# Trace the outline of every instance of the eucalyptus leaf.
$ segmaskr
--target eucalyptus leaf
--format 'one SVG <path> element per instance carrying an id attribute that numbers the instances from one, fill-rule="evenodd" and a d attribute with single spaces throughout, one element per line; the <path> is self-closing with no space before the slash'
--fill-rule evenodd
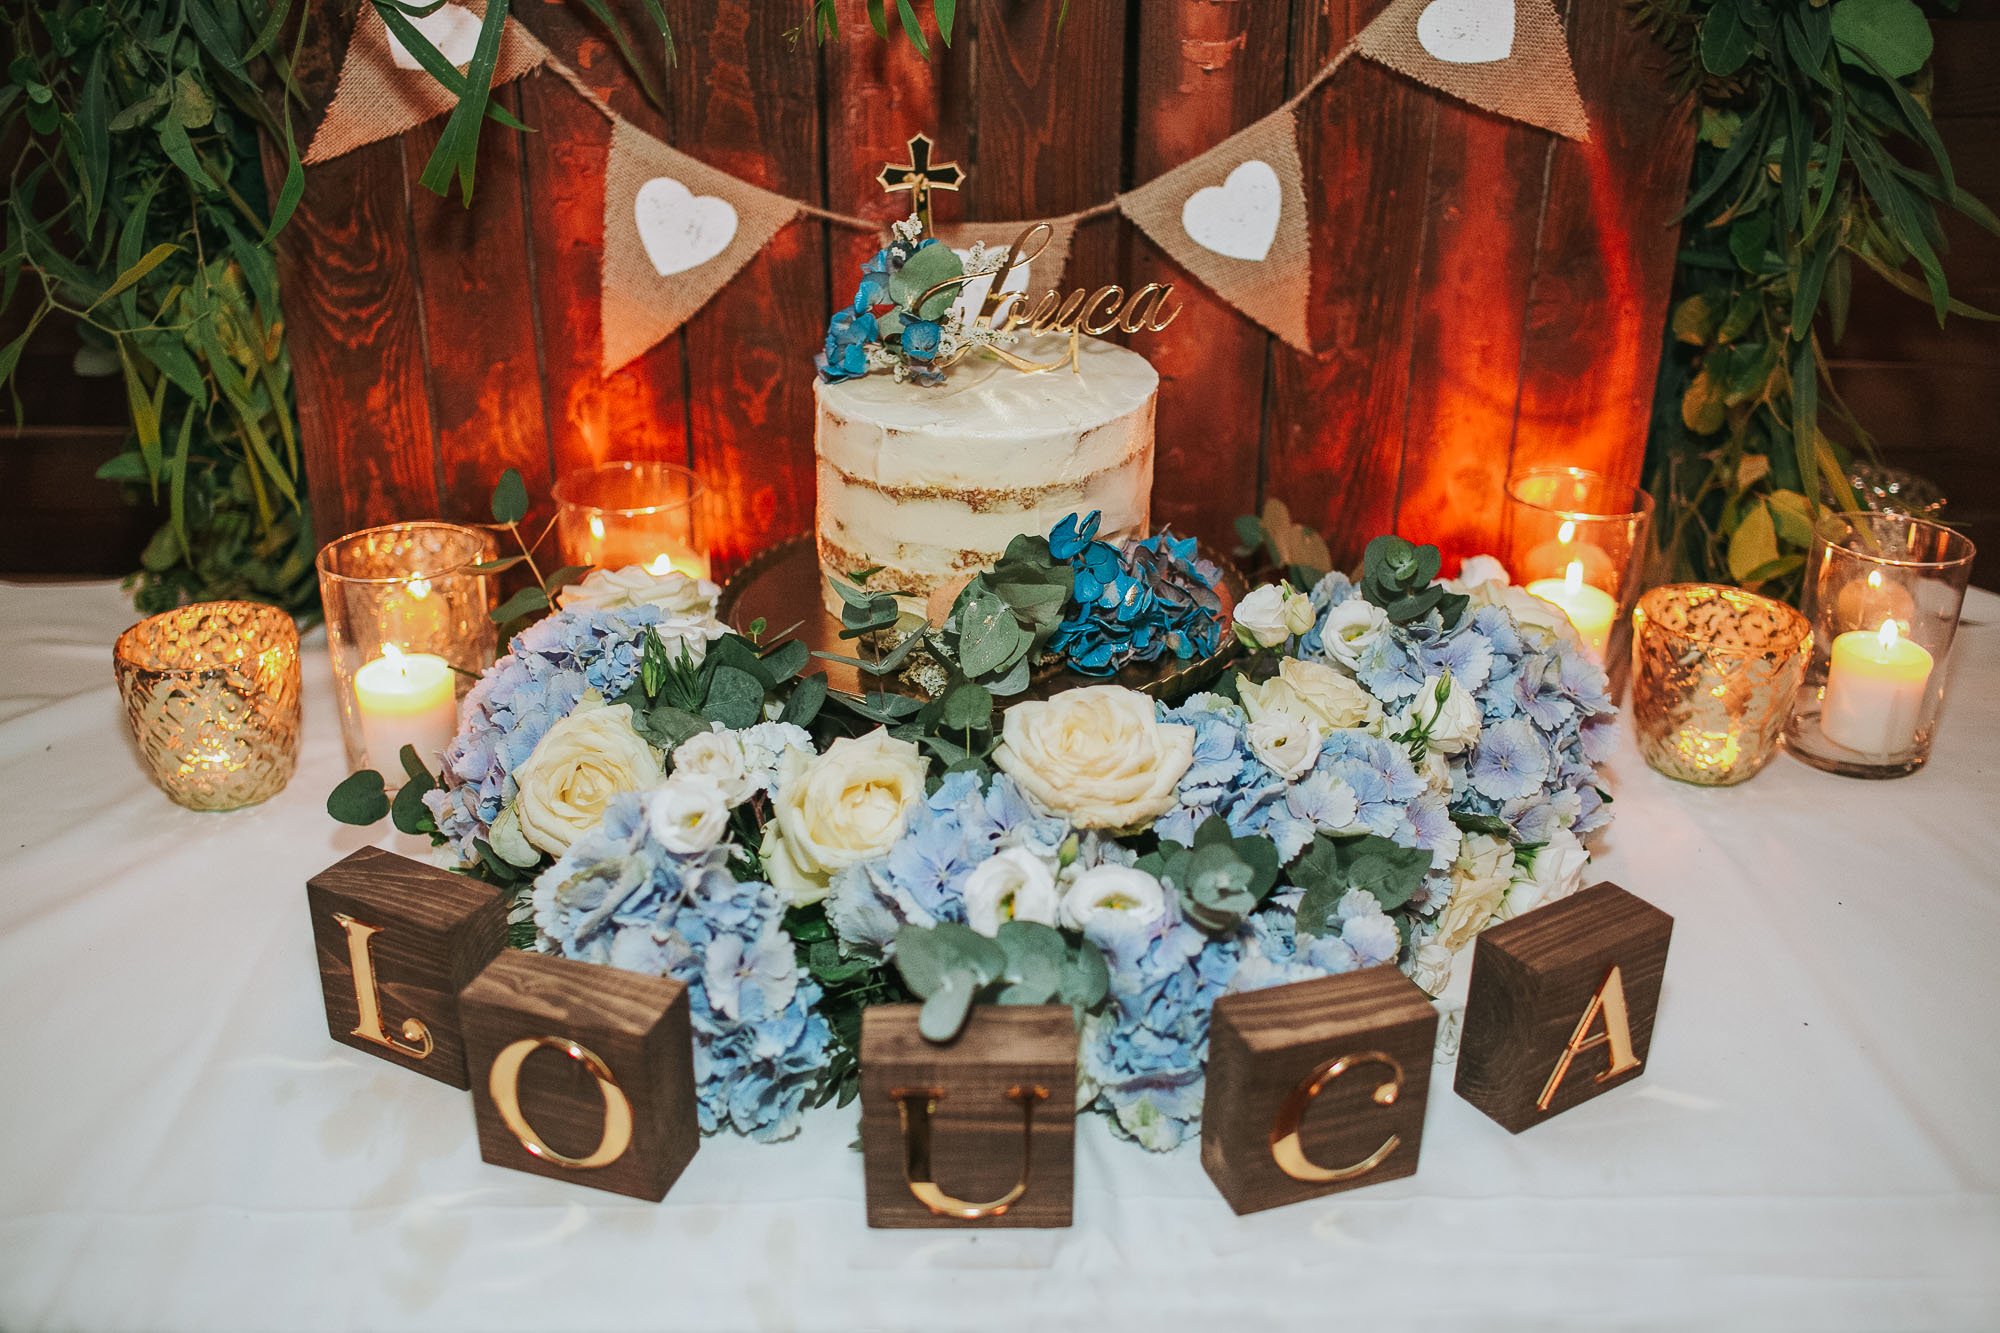
<path id="1" fill-rule="evenodd" d="M 748 672 L 729 666 L 719 666 L 712 675 L 702 712 L 708 717 L 733 729 L 747 729 L 761 720 L 765 694 L 765 686 Z"/>
<path id="2" fill-rule="evenodd" d="M 326 801 L 327 813 L 337 821 L 351 825 L 366 826 L 377 822 L 390 812 L 390 807 L 383 776 L 375 770 L 364 769 L 351 774 L 334 787 Z"/>
<path id="3" fill-rule="evenodd" d="M 960 1033 L 969 1017 L 971 1006 L 980 985 L 970 973 L 955 969 L 945 974 L 936 988 L 925 998 L 919 1012 L 918 1031 L 928 1041 L 939 1044 L 949 1043 Z"/>

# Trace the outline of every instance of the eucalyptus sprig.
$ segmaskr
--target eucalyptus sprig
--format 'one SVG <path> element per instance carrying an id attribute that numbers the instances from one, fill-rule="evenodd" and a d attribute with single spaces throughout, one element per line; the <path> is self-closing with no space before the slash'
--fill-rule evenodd
<path id="1" fill-rule="evenodd" d="M 1417 545 L 1397 536 L 1380 536 L 1370 541 L 1364 552 L 1364 565 L 1359 587 L 1365 599 L 1381 608 L 1391 622 L 1401 625 L 1413 623 L 1436 611 L 1445 629 L 1454 628 L 1470 603 L 1465 594 L 1449 593 L 1435 582 L 1442 568 L 1441 550 L 1433 545 Z"/>
<path id="2" fill-rule="evenodd" d="M 473 565 L 474 572 L 496 576 L 525 563 L 534 583 L 519 590 L 488 614 L 511 635 L 512 629 L 550 610 L 560 589 L 583 578 L 593 568 L 588 565 L 561 565 L 544 576 L 533 555 L 556 525 L 553 516 L 531 543 L 523 535 L 519 525 L 528 513 L 529 503 L 524 482 L 518 470 L 510 467 L 501 474 L 491 495 L 490 510 L 495 522 L 505 527 L 519 549 L 518 553 Z"/>
<path id="3" fill-rule="evenodd" d="M 892 951 L 898 972 L 912 993 L 924 1000 L 919 1015 L 919 1031 L 929 1042 L 949 1042 L 962 1030 L 976 1001 L 1013 1005 L 1069 1004 L 1079 1015 L 1100 1005 L 1108 992 L 1109 971 L 1099 950 L 1087 941 L 1070 941 L 1052 926 L 1023 921 L 1001 923 L 994 937 L 987 937 L 960 923 L 943 923 L 929 927 L 905 925 L 897 934 Z"/>

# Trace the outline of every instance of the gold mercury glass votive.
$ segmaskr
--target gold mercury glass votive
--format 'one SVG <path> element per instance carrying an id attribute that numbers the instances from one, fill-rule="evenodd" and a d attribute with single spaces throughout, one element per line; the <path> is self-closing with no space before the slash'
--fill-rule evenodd
<path id="1" fill-rule="evenodd" d="M 261 802 L 282 790 L 295 770 L 301 719 L 299 635 L 291 616 L 279 608 L 243 600 L 194 604 L 150 617 L 124 631 L 114 647 L 115 671 L 130 726 L 159 786 L 177 803 L 196 810 L 229 810 Z"/>
<path id="2" fill-rule="evenodd" d="M 1762 769 L 1776 751 L 1812 647 L 1810 623 L 1791 606 L 1741 590 L 1709 584 L 1674 584 L 1656 588 L 1643 595 L 1634 611 L 1632 714 L 1641 752 L 1652 767 L 1672 779 L 1719 787 L 1744 781 Z"/>

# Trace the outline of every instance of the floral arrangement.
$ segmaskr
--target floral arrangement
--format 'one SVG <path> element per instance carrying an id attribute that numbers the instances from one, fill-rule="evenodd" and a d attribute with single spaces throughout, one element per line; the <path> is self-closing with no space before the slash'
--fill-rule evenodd
<path id="1" fill-rule="evenodd" d="M 892 241 L 867 260 L 852 303 L 832 315 L 822 352 L 814 359 L 820 377 L 830 382 L 856 378 L 876 370 L 890 370 L 897 381 L 933 385 L 943 383 L 943 368 L 970 347 L 1002 345 L 1013 337 L 965 317 L 959 306 L 960 279 L 997 273 L 1006 266 L 1009 250 L 976 244 L 965 258 L 936 238 L 923 236 L 923 223 L 914 215 L 892 225 Z M 955 285 L 934 292 L 943 282 Z"/>
<path id="2" fill-rule="evenodd" d="M 1219 995 L 1393 963 L 1436 994 L 1457 952 L 1483 928 L 1578 887 L 1588 836 L 1609 818 L 1595 772 L 1611 712 L 1604 681 L 1556 609 L 1508 586 L 1489 561 L 1441 584 L 1436 550 L 1386 538 L 1372 544 L 1358 582 L 1338 574 L 1262 586 L 1236 606 L 1232 631 L 1243 657 L 1208 692 L 1166 702 L 1105 682 L 1012 702 L 1036 659 L 1107 673 L 1147 653 L 1209 654 L 1223 646 L 1216 573 L 1167 534 L 1114 548 L 1083 515 L 1016 547 L 958 594 L 947 617 L 897 641 L 906 661 L 920 643 L 943 678 L 931 695 L 831 693 L 804 644 L 729 633 L 714 617 L 714 587 L 638 569 L 599 571 L 561 592 L 556 612 L 521 632 L 465 699 L 459 732 L 435 776 L 415 764 L 394 809 L 398 827 L 431 835 L 446 863 L 515 892 L 516 945 L 680 979 L 691 991 L 702 1125 L 774 1140 L 794 1132 L 804 1108 L 853 1094 L 861 1010 L 873 1003 L 920 1000 L 923 1032 L 949 1041 L 976 1003 L 1068 1004 L 1077 1016 L 1082 1050 L 1079 1101 L 1149 1148 L 1171 1148 L 1198 1126 L 1210 1009 Z M 878 630 L 894 624 L 893 596 L 854 592 L 848 619 Z"/>

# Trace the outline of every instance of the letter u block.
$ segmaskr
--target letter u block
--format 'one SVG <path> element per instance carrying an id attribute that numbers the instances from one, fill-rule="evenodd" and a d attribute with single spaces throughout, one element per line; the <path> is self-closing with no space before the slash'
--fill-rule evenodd
<path id="1" fill-rule="evenodd" d="M 1077 1034 L 1068 1006 L 977 1006 L 960 1035 L 947 1044 L 931 1044 L 918 1031 L 919 1005 L 872 1006 L 863 1013 L 861 1056 L 862 1139 L 868 1226 L 887 1228 L 962 1227 L 1068 1227 L 1072 1217 Z"/>
<path id="2" fill-rule="evenodd" d="M 689 1006 L 685 987 L 677 981 L 551 956 L 510 951 L 495 959 L 460 995 L 479 1144 L 485 1162 L 652 1201 L 661 1200 L 700 1146 Z"/>
<path id="3" fill-rule="evenodd" d="M 1669 915 L 1612 883 L 1603 883 L 1489 929 L 1477 939 L 1454 1087 L 1459 1094 L 1511 1132 L 1518 1133 L 1640 1075 L 1649 1052 L 1673 923 Z"/>
<path id="4" fill-rule="evenodd" d="M 335 1040 L 460 1088 L 469 1084 L 458 1010 L 458 992 L 505 946 L 506 912 L 501 893 L 490 885 L 379 849 L 369 848 L 354 853 L 308 880 L 307 892 L 329 1030 Z"/>
<path id="5" fill-rule="evenodd" d="M 1417 1169 L 1437 1024 L 1436 1012 L 1424 992 L 1390 964 L 1222 998 L 1214 1006 L 1202 1130 L 1202 1164 L 1234 1211 L 1244 1214 L 1412 1175 Z"/>

